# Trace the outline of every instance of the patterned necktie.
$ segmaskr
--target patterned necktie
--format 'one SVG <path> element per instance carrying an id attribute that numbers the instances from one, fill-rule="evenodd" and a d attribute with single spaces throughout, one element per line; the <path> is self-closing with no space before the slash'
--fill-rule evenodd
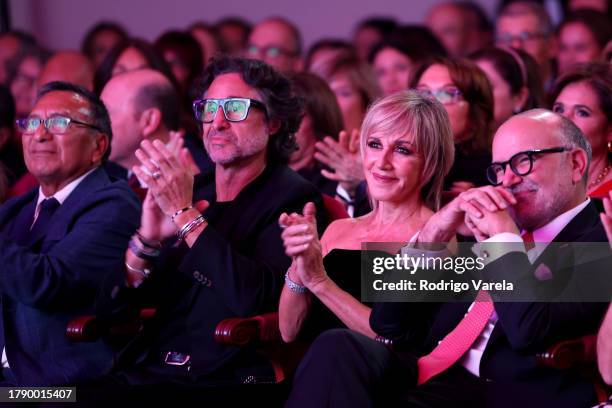
<path id="1" fill-rule="evenodd" d="M 433 377 L 443 372 L 456 363 L 470 348 L 482 332 L 490 318 L 494 310 L 494 306 L 488 293 L 482 291 L 478 293 L 477 298 L 471 309 L 453 330 L 445 337 L 440 342 L 431 353 L 422 357 L 418 360 L 418 384 L 420 385 L 426 382 Z"/>
<path id="2" fill-rule="evenodd" d="M 46 231 L 49 222 L 54 213 L 60 205 L 59 201 L 53 197 L 43 200 L 40 204 L 40 210 L 38 216 L 31 229 L 29 235 L 28 244 L 32 244 L 38 240 Z"/>
<path id="3" fill-rule="evenodd" d="M 533 233 L 532 231 L 525 230 L 521 236 L 522 240 L 523 239 L 526 251 L 528 252 L 534 248 L 535 248 L 535 245 Z"/>

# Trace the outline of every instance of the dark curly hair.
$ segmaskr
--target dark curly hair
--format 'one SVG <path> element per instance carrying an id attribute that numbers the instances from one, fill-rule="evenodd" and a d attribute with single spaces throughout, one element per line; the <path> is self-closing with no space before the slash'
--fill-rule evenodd
<path id="1" fill-rule="evenodd" d="M 297 149 L 297 143 L 295 139 L 295 134 L 299 128 L 303 113 L 303 101 L 294 94 L 291 83 L 288 79 L 269 65 L 261 61 L 237 57 L 221 56 L 212 60 L 205 69 L 200 88 L 200 95 L 204 94 L 216 77 L 225 74 L 238 73 L 245 83 L 256 89 L 261 96 L 262 100 L 266 107 L 267 121 L 278 121 L 280 126 L 277 132 L 269 139 L 268 148 L 268 161 L 286 164 L 291 153 Z"/>

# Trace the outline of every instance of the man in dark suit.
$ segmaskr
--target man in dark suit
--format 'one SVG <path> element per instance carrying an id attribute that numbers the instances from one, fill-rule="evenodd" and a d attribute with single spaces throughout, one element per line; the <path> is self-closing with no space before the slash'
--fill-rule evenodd
<path id="1" fill-rule="evenodd" d="M 198 175 L 194 180 L 185 161 L 185 148 L 177 156 L 158 141 L 144 141 L 136 152 L 141 164 L 131 168 L 150 188 L 145 199 L 139 236 L 135 236 L 126 255 L 126 274 L 117 277 L 108 290 L 108 307 L 121 312 L 126 305 L 154 305 L 157 309 L 156 316 L 120 355 L 108 381 L 116 383 L 116 394 L 129 398 L 132 386 L 151 385 L 139 398 L 150 397 L 160 392 L 184 397 L 186 390 L 171 394 L 170 384 L 206 386 L 231 385 L 269 381 L 273 376 L 270 366 L 252 351 L 216 344 L 213 334 L 217 325 L 223 319 L 239 316 L 245 317 L 275 310 L 291 259 L 284 254 L 278 217 L 284 212 L 300 211 L 306 202 L 313 201 L 321 205 L 320 192 L 285 165 L 295 146 L 294 132 L 298 129 L 301 115 L 301 104 L 291 90 L 290 82 L 265 63 L 237 58 L 218 58 L 209 64 L 204 77 L 202 99 L 194 103 L 195 116 L 202 124 L 204 146 L 215 165 L 214 173 Z M 202 394 L 210 402 L 210 389 Z M 98 399 L 94 388 L 91 395 Z"/>
<path id="2" fill-rule="evenodd" d="M 139 206 L 137 199 L 124 182 L 112 182 L 100 166 L 107 159 L 112 135 L 108 115 L 102 102 L 92 93 L 80 87 L 60 82 L 52 82 L 42 88 L 31 114 L 17 123 L 21 129 L 25 162 L 29 170 L 36 178 L 41 187 L 5 203 L 0 209 L 0 292 L 2 319 L 0 330 L 4 384 L 27 385 L 71 384 L 96 377 L 110 366 L 112 354 L 102 342 L 72 344 L 65 335 L 66 323 L 76 316 L 93 312 L 95 294 L 108 271 L 121 261 L 130 236 L 138 226 Z"/>
<path id="3" fill-rule="evenodd" d="M 607 304 L 590 302 L 579 303 L 543 302 L 534 297 L 525 302 L 508 302 L 501 293 L 492 293 L 493 300 L 466 303 L 452 302 L 425 307 L 417 303 L 379 303 L 374 306 L 370 321 L 373 330 L 397 348 L 393 353 L 382 344 L 348 331 L 337 331 L 323 335 L 314 343 L 297 374 L 289 406 L 324 406 L 328 403 L 340 406 L 368 406 L 385 399 L 400 401 L 405 406 L 587 406 L 595 404 L 594 388 L 575 373 L 558 371 L 537 366 L 535 355 L 558 341 L 596 332 Z M 501 185 L 467 190 L 433 216 L 421 232 L 418 242 L 448 242 L 465 222 L 481 243 L 481 252 L 496 244 L 495 252 L 480 253 L 487 260 L 483 275 L 490 281 L 516 280 L 517 275 L 530 280 L 534 289 L 548 289 L 563 276 L 551 260 L 550 242 L 590 242 L 606 240 L 595 205 L 586 197 L 586 173 L 591 155 L 590 147 L 579 129 L 569 121 L 548 111 L 533 110 L 512 118 L 498 130 L 493 145 L 493 163 L 488 172 L 491 183 Z M 526 252 L 527 237 L 531 233 L 537 245 Z M 549 276 L 540 276 L 545 260 L 550 264 Z M 580 274 L 581 259 L 576 258 L 574 274 Z M 411 352 L 396 352 L 403 348 Z"/>

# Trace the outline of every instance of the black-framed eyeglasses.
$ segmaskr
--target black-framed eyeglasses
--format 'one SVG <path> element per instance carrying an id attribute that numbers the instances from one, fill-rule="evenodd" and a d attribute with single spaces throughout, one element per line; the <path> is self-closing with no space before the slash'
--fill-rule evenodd
<path id="1" fill-rule="evenodd" d="M 245 98 L 226 98 L 222 99 L 204 99 L 193 101 L 193 110 L 197 120 L 204 123 L 212 123 L 220 107 L 222 108 L 225 119 L 231 122 L 238 122 L 246 119 L 251 107 L 260 108 L 267 116 L 266 107 L 262 102 L 253 99 Z"/>
<path id="2" fill-rule="evenodd" d="M 554 147 L 556 148 L 541 149 L 537 149 L 519 152 L 513 155 L 508 161 L 502 162 L 496 162 L 489 165 L 486 171 L 486 176 L 490 183 L 496 186 L 502 184 L 503 178 L 506 170 L 506 166 L 509 164 L 512 171 L 518 176 L 525 176 L 531 173 L 533 169 L 533 163 L 537 155 L 553 153 L 558 153 L 571 150 L 571 148 L 565 147 Z"/>
<path id="3" fill-rule="evenodd" d="M 16 123 L 23 134 L 30 135 L 36 132 L 36 131 L 42 124 L 51 134 L 62 135 L 68 131 L 69 125 L 74 124 L 89 127 L 103 133 L 101 129 L 94 125 L 87 123 L 62 115 L 56 115 L 45 119 L 34 116 L 16 120 Z"/>

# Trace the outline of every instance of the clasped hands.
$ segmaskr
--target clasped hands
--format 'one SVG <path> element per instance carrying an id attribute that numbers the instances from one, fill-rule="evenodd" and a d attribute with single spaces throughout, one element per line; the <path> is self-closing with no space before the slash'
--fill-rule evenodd
<path id="1" fill-rule="evenodd" d="M 323 266 L 321 244 L 318 237 L 315 214 L 316 212 L 315 206 L 311 201 L 304 206 L 302 214 L 294 213 L 290 214 L 284 213 L 279 217 L 279 224 L 283 230 L 281 235 L 285 249 L 285 253 L 292 258 L 292 262 L 289 272 L 290 279 L 299 284 L 305 286 L 313 293 L 316 286 L 327 280 L 328 278 Z"/>
<path id="2" fill-rule="evenodd" d="M 183 146 L 184 142 L 180 134 L 173 133 L 168 147 L 159 140 L 150 141 L 146 140 L 141 142 L 140 148 L 134 153 L 142 165 L 132 166 L 132 170 L 138 178 L 148 185 L 148 191 L 143 206 L 140 233 L 149 240 L 162 241 L 175 234 L 187 218 L 193 219 L 208 206 L 208 202 L 204 201 L 198 203 L 197 208 L 188 211 L 173 220 L 172 216 L 181 210 L 193 205 L 193 190 L 194 176 L 198 170 L 188 150 Z"/>
<path id="3" fill-rule="evenodd" d="M 473 235 L 479 242 L 504 232 L 519 234 L 519 230 L 507 210 L 511 206 L 517 203 L 515 196 L 503 187 L 484 186 L 486 187 L 472 188 L 460 194 L 430 218 L 423 228 L 417 240 L 421 243 L 448 243 L 457 232 L 463 235 Z"/>

